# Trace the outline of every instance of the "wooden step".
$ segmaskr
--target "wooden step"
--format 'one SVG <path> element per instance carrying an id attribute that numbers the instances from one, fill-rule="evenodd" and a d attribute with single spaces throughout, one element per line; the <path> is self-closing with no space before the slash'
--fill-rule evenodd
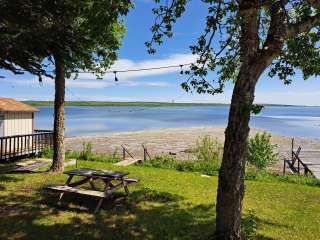
<path id="1" fill-rule="evenodd" d="M 141 159 L 129 158 L 131 159 L 126 159 L 116 163 L 113 165 L 120 166 L 126 166 L 131 165 L 137 162 L 142 161 Z"/>
<path id="2" fill-rule="evenodd" d="M 27 172 L 32 171 L 41 167 L 42 167 L 46 166 L 50 164 L 50 162 L 35 162 L 33 163 L 19 166 L 19 165 L 16 166 L 10 170 L 8 171 L 11 172 Z"/>
<path id="3" fill-rule="evenodd" d="M 137 179 L 131 179 L 127 178 L 123 180 L 125 181 L 127 185 L 134 184 L 138 183 L 140 181 Z"/>
<path id="4" fill-rule="evenodd" d="M 315 178 L 320 179 L 320 171 L 313 171 L 313 176 L 314 174 Z"/>

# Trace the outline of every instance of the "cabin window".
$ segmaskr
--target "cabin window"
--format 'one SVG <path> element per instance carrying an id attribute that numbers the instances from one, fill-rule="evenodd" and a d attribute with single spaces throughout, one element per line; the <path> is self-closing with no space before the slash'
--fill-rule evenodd
<path id="1" fill-rule="evenodd" d="M 2 115 L 0 115 L 0 137 L 3 137 L 4 135 L 4 116 Z"/>

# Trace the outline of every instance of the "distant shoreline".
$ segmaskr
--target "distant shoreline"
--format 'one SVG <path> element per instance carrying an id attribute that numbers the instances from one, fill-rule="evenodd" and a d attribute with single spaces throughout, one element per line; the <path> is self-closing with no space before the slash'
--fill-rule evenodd
<path id="1" fill-rule="evenodd" d="M 134 102 L 120 102 L 98 101 L 68 101 L 64 104 L 67 106 L 76 106 L 99 107 L 99 106 L 103 107 L 107 106 L 114 107 L 128 107 L 132 106 L 143 107 L 185 107 L 206 106 L 221 106 L 228 107 L 229 105 L 230 104 L 218 103 L 181 103 L 159 102 L 138 102 L 140 101 Z M 37 107 L 45 107 L 54 106 L 54 102 L 52 101 L 24 101 L 24 103 Z M 264 106 L 287 107 L 306 107 L 304 106 L 292 105 L 278 104 L 260 104 Z"/>

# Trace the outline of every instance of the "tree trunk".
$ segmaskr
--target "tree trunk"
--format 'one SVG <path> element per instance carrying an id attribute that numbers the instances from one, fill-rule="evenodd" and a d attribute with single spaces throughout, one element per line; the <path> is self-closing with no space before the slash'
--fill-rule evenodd
<path id="1" fill-rule="evenodd" d="M 53 163 L 51 167 L 51 171 L 56 172 L 63 172 L 64 168 L 65 153 L 64 144 L 64 119 L 65 89 L 65 68 L 64 61 L 63 57 L 58 55 L 54 55 L 55 63 L 55 74 L 56 72 L 55 81 L 55 90 L 54 113 L 54 131 L 53 144 L 54 148 Z"/>
<path id="2" fill-rule="evenodd" d="M 223 159 L 219 174 L 219 179 L 216 212 L 217 210 L 216 227 L 216 238 L 223 240 L 236 240 L 241 239 L 241 217 L 242 203 L 244 195 L 244 185 L 245 167 L 247 148 L 247 141 L 250 128 L 249 127 L 250 113 L 254 98 L 254 92 L 256 83 L 261 74 L 264 69 L 264 64 L 256 65 L 252 64 L 254 60 L 249 64 L 241 67 L 240 71 L 235 84 L 231 103 L 227 128 L 225 132 L 225 141 Z"/>

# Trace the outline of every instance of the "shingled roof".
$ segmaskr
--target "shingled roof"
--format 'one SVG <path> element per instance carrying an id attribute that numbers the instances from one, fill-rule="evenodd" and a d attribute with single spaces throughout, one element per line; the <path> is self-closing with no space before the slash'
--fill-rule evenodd
<path id="1" fill-rule="evenodd" d="M 6 98 L 0 98 L 0 111 L 13 112 L 36 112 L 40 111 L 38 109 L 31 106 L 15 100 L 16 99 Z"/>

